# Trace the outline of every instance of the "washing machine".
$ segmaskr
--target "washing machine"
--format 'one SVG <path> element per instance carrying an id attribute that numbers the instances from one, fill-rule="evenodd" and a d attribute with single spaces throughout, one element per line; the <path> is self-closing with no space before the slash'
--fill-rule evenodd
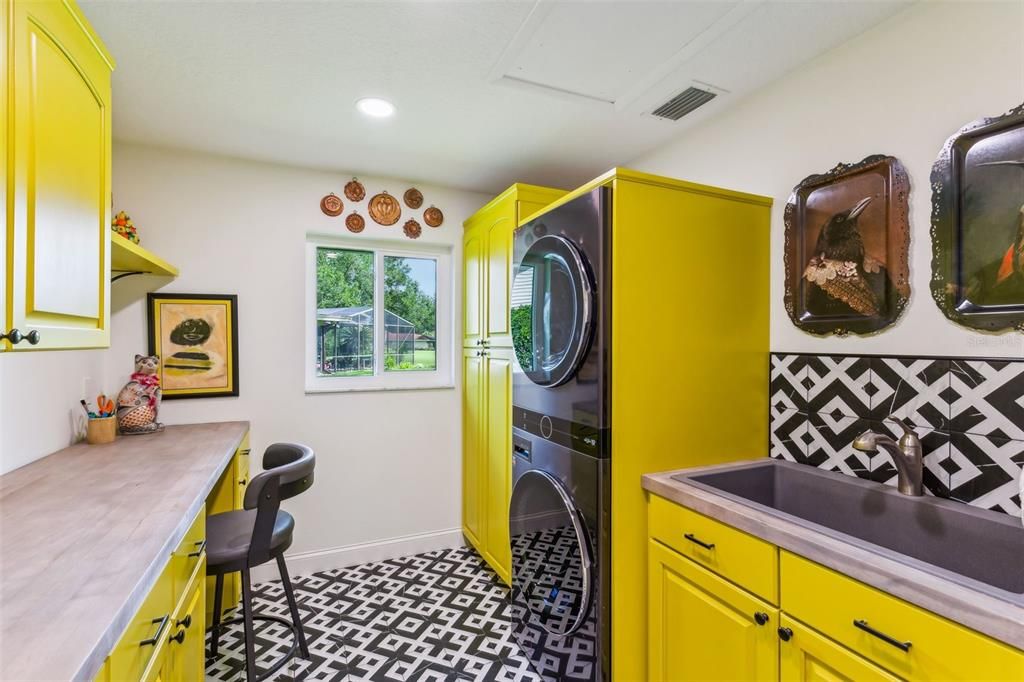
<path id="1" fill-rule="evenodd" d="M 510 534 L 512 555 L 511 622 L 513 635 L 539 675 L 549 680 L 607 681 L 610 676 L 610 336 L 610 245 L 611 192 L 603 186 L 574 199 L 526 223 L 515 232 L 511 319 L 516 362 L 513 374 L 513 487 L 510 505 Z"/>

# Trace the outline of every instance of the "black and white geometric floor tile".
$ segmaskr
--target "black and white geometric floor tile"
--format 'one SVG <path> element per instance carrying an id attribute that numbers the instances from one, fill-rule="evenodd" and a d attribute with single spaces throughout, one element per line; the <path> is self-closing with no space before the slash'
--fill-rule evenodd
<path id="1" fill-rule="evenodd" d="M 471 548 L 456 548 L 292 578 L 309 647 L 310 660 L 295 658 L 273 679 L 343 682 L 364 680 L 389 682 L 459 680 L 541 682 L 510 635 L 508 590 Z M 221 682 L 245 680 L 244 641 L 240 624 L 223 631 L 218 660 L 208 661 L 207 679 Z M 291 632 L 275 622 L 256 623 L 257 667 L 266 669 L 291 647 Z M 288 609 L 281 583 L 276 581 L 254 585 L 256 613 L 288 617 Z"/>

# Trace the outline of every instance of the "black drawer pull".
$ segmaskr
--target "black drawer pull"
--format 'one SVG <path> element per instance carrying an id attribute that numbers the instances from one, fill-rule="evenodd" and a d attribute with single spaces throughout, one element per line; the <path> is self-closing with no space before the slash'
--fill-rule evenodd
<path id="1" fill-rule="evenodd" d="M 793 632 L 791 628 L 785 627 L 779 627 L 777 631 L 778 635 L 782 641 L 787 642 L 793 637 Z"/>
<path id="2" fill-rule="evenodd" d="M 869 626 L 868 622 L 864 620 L 854 620 L 852 625 L 905 652 L 909 651 L 912 645 L 911 641 L 901 641 L 896 639 Z"/>
<path id="3" fill-rule="evenodd" d="M 205 539 L 202 541 L 195 544 L 198 545 L 198 549 L 188 554 L 187 557 L 192 558 L 197 558 L 201 556 L 205 550 L 207 544 L 207 540 Z"/>
<path id="4" fill-rule="evenodd" d="M 239 451 L 239 454 L 243 456 L 247 456 L 251 454 L 251 449 L 243 449 Z"/>
<path id="5" fill-rule="evenodd" d="M 151 622 L 160 624 L 155 635 L 152 638 L 143 640 L 139 642 L 139 646 L 156 645 L 163 633 L 171 618 L 170 613 L 160 618 L 153 619 Z"/>
<path id="6" fill-rule="evenodd" d="M 183 619 L 177 621 L 176 626 L 182 627 L 186 629 L 190 628 L 192 623 L 192 618 L 191 614 L 187 614 Z"/>
<path id="7" fill-rule="evenodd" d="M 169 639 L 170 642 L 175 642 L 179 644 L 183 643 L 184 639 L 185 639 L 186 633 L 184 629 L 179 631 L 174 635 L 172 635 Z"/>
<path id="8" fill-rule="evenodd" d="M 692 534 L 688 533 L 684 534 L 684 538 L 691 542 L 696 544 L 707 550 L 711 550 L 715 548 L 715 543 L 707 543 L 702 541 Z"/>
<path id="9" fill-rule="evenodd" d="M 769 615 L 764 612 L 754 612 L 754 619 L 758 626 L 764 626 L 769 620 Z"/>
<path id="10" fill-rule="evenodd" d="M 243 478 L 238 481 L 239 486 L 244 486 L 247 484 L 247 478 Z"/>

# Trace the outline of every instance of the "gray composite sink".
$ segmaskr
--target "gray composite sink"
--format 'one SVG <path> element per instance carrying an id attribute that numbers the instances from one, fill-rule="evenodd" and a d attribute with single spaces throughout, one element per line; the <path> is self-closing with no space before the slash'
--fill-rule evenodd
<path id="1" fill-rule="evenodd" d="M 870 543 L 1014 594 L 1024 594 L 1024 528 L 1018 518 L 932 497 L 912 497 L 901 494 L 893 487 L 783 461 L 765 461 L 675 475 L 673 479 L 715 492 L 776 515 L 785 515 Z"/>

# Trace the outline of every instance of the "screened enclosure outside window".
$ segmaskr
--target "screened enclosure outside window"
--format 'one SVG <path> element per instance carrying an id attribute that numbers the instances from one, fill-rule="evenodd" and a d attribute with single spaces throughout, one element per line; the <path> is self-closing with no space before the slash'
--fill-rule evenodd
<path id="1" fill-rule="evenodd" d="M 451 384 L 450 251 L 445 248 L 423 249 L 429 253 L 407 253 L 385 248 L 357 248 L 311 241 L 308 246 L 309 277 L 307 287 L 307 338 L 310 358 L 307 373 L 307 391 L 431 387 Z"/>

